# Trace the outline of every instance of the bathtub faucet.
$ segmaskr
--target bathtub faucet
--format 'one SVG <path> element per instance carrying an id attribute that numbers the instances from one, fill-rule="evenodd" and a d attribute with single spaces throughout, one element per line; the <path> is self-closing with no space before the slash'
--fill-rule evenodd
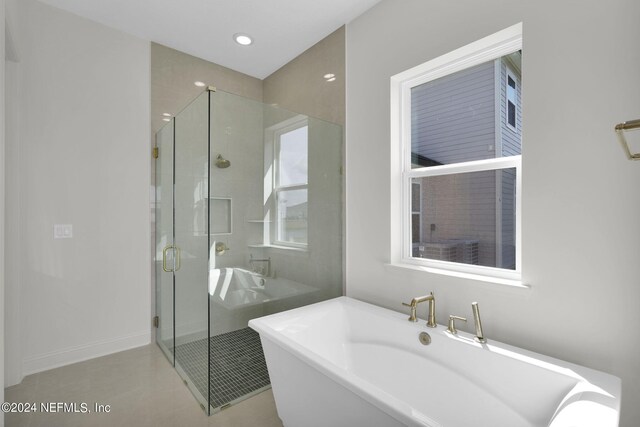
<path id="1" fill-rule="evenodd" d="M 479 343 L 486 343 L 486 339 L 484 336 L 480 316 L 478 304 L 477 302 L 472 302 L 472 309 L 474 317 L 476 332 L 475 341 Z"/>
<path id="2" fill-rule="evenodd" d="M 435 328 L 437 325 L 435 319 L 435 298 L 432 291 L 429 295 L 418 297 L 413 298 L 410 303 L 402 303 L 402 304 L 411 308 L 411 312 L 410 316 L 408 320 L 413 322 L 417 322 L 416 311 L 417 313 L 417 304 L 427 301 L 429 302 L 427 324 L 428 327 Z"/>

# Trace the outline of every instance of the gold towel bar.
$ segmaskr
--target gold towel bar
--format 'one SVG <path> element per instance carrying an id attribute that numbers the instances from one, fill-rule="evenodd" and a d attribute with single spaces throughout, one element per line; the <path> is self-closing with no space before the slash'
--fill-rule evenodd
<path id="1" fill-rule="evenodd" d="M 640 153 L 632 154 L 630 150 L 629 146 L 624 135 L 624 131 L 636 129 L 640 129 L 640 119 L 619 123 L 615 126 L 615 130 L 628 158 L 631 160 L 640 160 Z"/>

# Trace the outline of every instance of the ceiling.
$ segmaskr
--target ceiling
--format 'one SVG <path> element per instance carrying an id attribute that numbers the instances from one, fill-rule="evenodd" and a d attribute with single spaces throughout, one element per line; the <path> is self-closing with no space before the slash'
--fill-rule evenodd
<path id="1" fill-rule="evenodd" d="M 261 79 L 266 77 L 341 26 L 349 22 L 381 0 L 119 0 L 39 0 L 45 3 L 63 9 L 149 41 L 155 42 Z M 236 33 L 245 33 L 251 35 L 255 41 L 249 46 L 239 46 L 231 37 Z"/>

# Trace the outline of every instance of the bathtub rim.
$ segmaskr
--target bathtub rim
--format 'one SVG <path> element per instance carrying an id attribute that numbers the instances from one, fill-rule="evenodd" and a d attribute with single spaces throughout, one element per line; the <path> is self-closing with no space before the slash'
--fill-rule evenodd
<path id="1" fill-rule="evenodd" d="M 417 411 L 407 403 L 376 387 L 352 373 L 346 371 L 291 339 L 277 332 L 262 320 L 271 317 L 275 317 L 287 312 L 282 312 L 260 318 L 250 320 L 249 326 L 260 334 L 261 339 L 267 339 L 283 351 L 286 351 L 312 368 L 325 375 L 330 379 L 381 410 L 393 418 L 408 425 L 413 425 L 416 421 L 415 416 L 410 416 Z M 298 311 L 302 309 L 342 299 L 353 300 L 352 298 L 343 296 L 293 309 L 288 312 Z M 423 427 L 444 427 L 422 413 L 423 417 L 430 419 L 430 423 L 420 421 Z M 296 351 L 289 351 L 292 347 Z"/>
<path id="2" fill-rule="evenodd" d="M 209 285 L 208 296 L 210 303 L 230 311 L 245 310 L 267 303 L 278 303 L 290 298 L 295 298 L 321 292 L 321 290 L 311 285 L 304 283 L 281 277 L 272 277 L 259 274 L 241 267 L 224 267 L 219 270 L 232 270 L 232 280 L 241 280 L 233 277 L 236 275 L 246 275 L 255 278 L 259 278 L 264 280 L 264 284 L 255 286 L 255 288 L 263 290 L 267 288 L 267 282 L 274 282 L 274 286 L 278 286 L 278 281 L 285 283 L 291 287 L 297 288 L 296 292 L 282 296 L 270 296 L 265 299 L 247 302 L 239 304 L 229 303 L 222 299 L 219 292 L 212 294 Z M 252 290 L 254 287 L 245 289 L 235 289 L 231 291 L 246 290 Z"/>
<path id="3" fill-rule="evenodd" d="M 427 427 L 442 427 L 439 423 L 409 404 L 339 366 L 274 329 L 269 323 L 280 317 L 284 318 L 309 308 L 320 305 L 335 305 L 352 306 L 370 311 L 385 318 L 405 320 L 406 315 L 392 310 L 346 296 L 341 296 L 335 298 L 249 321 L 249 326 L 261 335 L 261 339 L 268 339 L 276 345 L 325 375 L 338 384 L 354 393 L 361 398 L 379 408 L 390 416 L 403 423 L 418 424 Z M 599 387 L 614 397 L 614 404 L 607 406 L 616 411 L 616 426 L 619 425 L 621 394 L 621 379 L 614 375 L 497 341 L 492 339 L 489 345 L 573 370 L 586 381 Z M 564 408 L 565 399 L 562 400 L 548 421 L 548 426 L 555 426 L 554 421 Z M 434 329 L 421 328 L 431 333 L 444 333 L 446 327 L 439 325 Z M 460 332 L 461 336 L 472 337 L 467 332 Z"/>

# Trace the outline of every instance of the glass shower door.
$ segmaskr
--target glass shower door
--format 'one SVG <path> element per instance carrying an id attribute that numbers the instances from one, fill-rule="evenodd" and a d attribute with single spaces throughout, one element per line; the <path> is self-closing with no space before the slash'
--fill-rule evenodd
<path id="1" fill-rule="evenodd" d="M 174 230 L 176 251 L 174 320 L 175 324 L 175 367 L 205 409 L 208 409 L 208 368 L 209 364 L 208 327 L 208 308 L 207 299 L 209 240 L 208 226 L 209 204 L 209 91 L 205 91 L 180 113 L 174 119 L 175 132 L 174 205 Z"/>
<path id="2" fill-rule="evenodd" d="M 157 311 L 160 318 L 157 334 L 158 343 L 205 411 L 211 414 L 269 388 L 269 377 L 259 337 L 247 324 L 252 319 L 340 295 L 342 290 L 342 127 L 333 124 L 227 93 L 205 90 L 156 135 L 160 154 L 156 162 L 156 289 Z"/>
<path id="3" fill-rule="evenodd" d="M 172 363 L 174 362 L 174 337 L 173 288 L 174 282 L 173 271 L 174 267 L 173 234 L 173 168 L 174 124 L 172 120 L 156 134 L 156 145 L 159 155 L 155 162 L 156 185 L 155 234 L 156 242 L 155 247 L 156 255 L 155 259 L 156 279 L 156 315 L 158 319 L 156 334 L 156 342 Z"/>

